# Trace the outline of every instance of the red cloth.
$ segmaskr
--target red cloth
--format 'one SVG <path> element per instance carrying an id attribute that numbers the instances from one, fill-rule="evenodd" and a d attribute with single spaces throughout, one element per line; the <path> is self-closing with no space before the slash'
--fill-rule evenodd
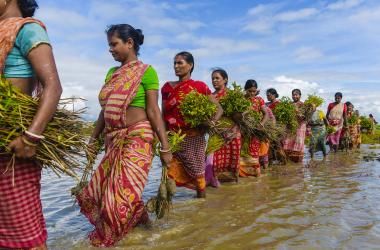
<path id="1" fill-rule="evenodd" d="M 254 96 L 256 97 L 250 98 L 250 100 L 252 104 L 252 109 L 257 112 L 261 112 L 261 108 L 266 105 L 265 104 L 264 99 L 259 96 Z"/>
<path id="2" fill-rule="evenodd" d="M 232 141 L 226 144 L 220 149 L 214 152 L 213 157 L 213 166 L 214 176 L 217 176 L 218 173 L 225 172 L 237 173 L 239 166 L 240 153 L 241 145 L 241 141 L 240 132 L 238 137 L 233 139 Z"/>
<path id="3" fill-rule="evenodd" d="M 40 191 L 41 167 L 37 162 L 30 160 L 26 160 L 16 159 L 14 170 L 14 187 L 12 184 L 12 176 L 13 172 L 11 168 L 4 174 L 11 157 L 0 157 L 0 248 L 31 248 L 39 246 L 45 243 L 47 238 L 47 234 L 40 198 Z"/>
<path id="4" fill-rule="evenodd" d="M 280 100 L 276 99 L 275 101 L 266 103 L 267 107 L 271 109 L 272 110 L 274 110 L 276 106 L 280 103 Z"/>
<path id="5" fill-rule="evenodd" d="M 184 96 L 194 90 L 200 93 L 200 94 L 209 95 L 211 94 L 211 91 L 205 83 L 201 81 L 195 81 L 190 79 L 185 81 L 178 83 L 173 87 L 170 82 L 165 83 L 161 90 L 163 104 L 164 114 L 164 118 L 168 126 L 169 130 L 175 130 L 179 128 L 185 129 L 189 129 L 191 127 L 187 124 L 186 124 L 181 114 L 179 109 L 179 105 Z"/>

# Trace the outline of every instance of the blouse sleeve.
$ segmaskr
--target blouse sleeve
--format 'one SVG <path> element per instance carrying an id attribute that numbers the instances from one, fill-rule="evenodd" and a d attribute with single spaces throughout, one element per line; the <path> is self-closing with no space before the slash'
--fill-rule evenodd
<path id="1" fill-rule="evenodd" d="M 155 69 L 151 66 L 149 66 L 145 72 L 141 81 L 145 90 L 158 90 L 159 88 L 159 81 L 157 73 Z"/>
<path id="2" fill-rule="evenodd" d="M 35 48 L 41 44 L 49 44 L 50 46 L 50 41 L 47 34 L 46 30 L 38 24 L 36 23 L 26 23 L 20 30 L 18 34 L 16 39 L 15 44 L 20 50 L 22 55 L 25 57 L 27 57 L 30 51 Z"/>

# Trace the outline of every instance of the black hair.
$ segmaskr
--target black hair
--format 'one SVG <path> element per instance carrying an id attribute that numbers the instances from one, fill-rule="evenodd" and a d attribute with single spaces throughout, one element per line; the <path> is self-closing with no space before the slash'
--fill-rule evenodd
<path id="1" fill-rule="evenodd" d="M 368 114 L 370 115 L 368 116 L 372 118 L 374 116 L 372 114 Z"/>
<path id="2" fill-rule="evenodd" d="M 275 96 L 275 98 L 278 98 L 279 96 L 276 90 L 277 89 L 272 88 L 268 88 L 270 89 L 267 89 L 266 93 L 268 94 L 269 93 Z"/>
<path id="3" fill-rule="evenodd" d="M 295 92 L 298 93 L 301 97 L 302 93 L 301 95 L 301 90 L 299 89 L 293 89 L 292 92 L 293 95 Z"/>
<path id="4" fill-rule="evenodd" d="M 182 52 L 177 53 L 175 57 L 180 56 L 182 56 L 186 62 L 193 65 L 191 69 L 190 74 L 193 72 L 195 64 L 194 62 L 194 58 L 192 54 L 191 53 L 186 51 L 182 51 Z"/>
<path id="5" fill-rule="evenodd" d="M 141 29 L 136 29 L 130 25 L 128 24 L 115 24 L 117 25 L 112 25 L 108 26 L 106 31 L 107 35 L 107 36 L 111 36 L 115 35 L 121 39 L 125 44 L 130 37 L 134 42 L 134 49 L 137 55 L 139 54 L 139 50 L 144 41 L 144 36 Z"/>
<path id="6" fill-rule="evenodd" d="M 353 106 L 354 108 L 354 106 L 351 102 L 347 101 L 345 104 L 347 105 L 345 106 Z"/>
<path id="7" fill-rule="evenodd" d="M 258 85 L 256 81 L 252 79 L 248 79 L 250 80 L 247 80 L 245 84 L 244 89 L 247 90 L 253 87 L 258 88 Z"/>
<path id="8" fill-rule="evenodd" d="M 341 92 L 337 92 L 336 94 L 335 92 L 335 97 L 339 96 L 340 97 L 342 98 L 343 96 Z"/>
<path id="9" fill-rule="evenodd" d="M 39 7 L 36 1 L 34 0 L 17 0 L 17 3 L 20 10 L 24 18 L 29 17 L 33 17 L 36 9 Z"/>
<path id="10" fill-rule="evenodd" d="M 226 86 L 228 82 L 228 75 L 226 71 L 224 69 L 220 68 L 217 68 L 212 71 L 212 75 L 215 73 L 219 73 L 222 77 L 222 78 L 227 80 L 225 84 Z"/>

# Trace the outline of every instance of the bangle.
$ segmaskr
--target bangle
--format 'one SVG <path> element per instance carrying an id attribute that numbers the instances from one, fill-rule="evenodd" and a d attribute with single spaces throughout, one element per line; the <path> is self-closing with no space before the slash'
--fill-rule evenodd
<path id="1" fill-rule="evenodd" d="M 44 136 L 35 134 L 27 130 L 24 132 L 24 133 L 29 136 L 33 138 L 41 140 L 46 138 Z"/>
<path id="2" fill-rule="evenodd" d="M 171 151 L 171 149 L 170 148 L 165 150 L 165 149 L 160 148 L 159 151 L 162 153 L 167 153 Z"/>
<path id="3" fill-rule="evenodd" d="M 34 143 L 33 143 L 27 140 L 25 137 L 21 137 L 24 144 L 28 145 L 29 146 L 36 147 L 39 145 Z"/>

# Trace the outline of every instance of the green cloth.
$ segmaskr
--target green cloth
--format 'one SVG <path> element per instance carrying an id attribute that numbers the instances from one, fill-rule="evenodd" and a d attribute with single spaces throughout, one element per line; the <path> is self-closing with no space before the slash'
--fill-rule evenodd
<path id="1" fill-rule="evenodd" d="M 159 88 L 159 82 L 158 78 L 157 73 L 153 67 L 149 66 L 145 72 L 142 78 L 141 83 L 138 88 L 135 98 L 131 102 L 130 106 L 144 108 L 145 110 L 146 106 L 146 91 L 149 90 L 158 90 Z M 114 72 L 119 68 L 117 67 L 113 67 L 107 73 L 105 81 L 108 81 L 111 77 Z"/>
<path id="2" fill-rule="evenodd" d="M 4 73 L 5 78 L 25 78 L 34 77 L 35 73 L 27 57 L 30 51 L 34 48 L 41 44 L 50 44 L 48 36 L 44 28 L 42 28 L 39 24 L 35 23 L 26 23 L 20 30 L 16 38 L 14 46 L 8 55 L 5 62 Z"/>

